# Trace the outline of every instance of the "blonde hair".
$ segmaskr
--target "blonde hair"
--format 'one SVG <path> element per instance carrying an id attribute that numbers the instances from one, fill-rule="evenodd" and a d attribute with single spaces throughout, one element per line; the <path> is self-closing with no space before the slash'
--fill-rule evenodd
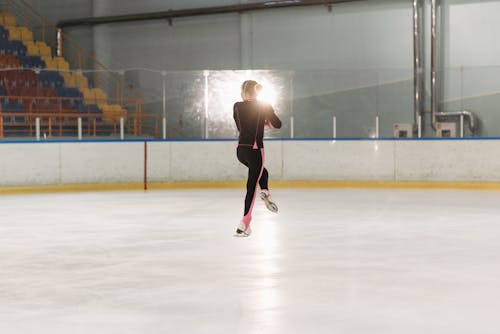
<path id="1" fill-rule="evenodd" d="M 248 80 L 244 81 L 241 87 L 241 91 L 242 97 L 246 98 L 247 99 L 255 99 L 262 89 L 263 88 L 260 84 L 253 80 Z"/>

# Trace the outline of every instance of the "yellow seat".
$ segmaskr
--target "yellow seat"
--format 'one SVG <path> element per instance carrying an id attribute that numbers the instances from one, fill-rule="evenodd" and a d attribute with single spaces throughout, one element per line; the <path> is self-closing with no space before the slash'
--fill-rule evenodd
<path id="1" fill-rule="evenodd" d="M 100 88 L 94 88 L 93 90 L 95 95 L 98 106 L 101 107 L 104 105 L 107 105 L 107 94 L 103 92 Z"/>
<path id="2" fill-rule="evenodd" d="M 21 35 L 21 31 L 16 27 L 14 26 L 7 26 L 6 28 L 9 32 L 9 39 L 12 40 L 20 40 L 22 39 Z"/>
<path id="3" fill-rule="evenodd" d="M 76 73 L 75 76 L 76 83 L 77 87 L 81 89 L 86 88 L 88 88 L 88 78 L 83 75 L 79 73 Z"/>
<path id="4" fill-rule="evenodd" d="M 52 57 L 42 56 L 42 59 L 45 63 L 47 69 L 57 69 L 57 64 L 55 60 Z"/>
<path id="5" fill-rule="evenodd" d="M 60 70 L 69 70 L 70 67 L 68 62 L 62 57 L 55 57 L 54 59 L 57 65 L 57 68 Z"/>
<path id="6" fill-rule="evenodd" d="M 16 24 L 16 18 L 13 16 L 7 13 L 1 13 L 0 16 L 1 19 L 0 20 L 3 26 L 15 26 Z"/>
<path id="7" fill-rule="evenodd" d="M 39 55 L 43 57 L 51 57 L 52 55 L 51 49 L 50 48 L 46 43 L 41 41 L 37 41 L 35 44 L 39 49 Z"/>
<path id="8" fill-rule="evenodd" d="M 21 34 L 21 38 L 24 42 L 29 41 L 33 41 L 33 34 L 28 28 L 24 27 L 19 27 L 18 30 L 19 30 Z"/>
<path id="9" fill-rule="evenodd" d="M 83 95 L 85 105 L 86 104 L 96 104 L 96 99 L 95 92 L 92 90 L 88 88 L 82 88 L 81 91 Z"/>
<path id="10" fill-rule="evenodd" d="M 33 41 L 24 41 L 25 46 L 26 44 L 27 50 L 27 54 L 30 56 L 38 56 L 39 54 L 39 49 L 35 44 Z"/>
<path id="11" fill-rule="evenodd" d="M 61 74 L 63 77 L 65 84 L 66 87 L 73 88 L 77 88 L 77 84 L 76 79 L 74 74 L 70 72 L 61 72 Z"/>

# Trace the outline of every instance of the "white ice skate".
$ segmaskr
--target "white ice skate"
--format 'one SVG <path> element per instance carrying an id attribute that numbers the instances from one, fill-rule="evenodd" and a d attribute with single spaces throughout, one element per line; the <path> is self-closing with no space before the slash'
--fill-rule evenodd
<path id="1" fill-rule="evenodd" d="M 274 213 L 276 213 L 278 212 L 278 208 L 276 204 L 270 200 L 270 195 L 266 194 L 266 192 L 262 192 L 260 193 L 260 197 L 264 202 L 265 204 L 267 209 Z"/>
<path id="2" fill-rule="evenodd" d="M 242 221 L 237 227 L 235 236 L 238 237 L 249 237 L 252 231 L 249 225 L 247 228 L 246 226 Z"/>

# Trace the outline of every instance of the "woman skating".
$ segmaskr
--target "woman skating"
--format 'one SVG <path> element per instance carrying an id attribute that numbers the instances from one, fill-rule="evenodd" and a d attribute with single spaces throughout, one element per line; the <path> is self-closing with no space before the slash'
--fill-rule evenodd
<path id="1" fill-rule="evenodd" d="M 242 84 L 241 91 L 242 102 L 235 103 L 233 110 L 233 116 L 237 127 L 239 131 L 239 141 L 237 151 L 238 160 L 248 168 L 247 191 L 245 199 L 244 214 L 241 222 L 238 226 L 236 232 L 236 236 L 249 236 L 251 233 L 250 223 L 252 218 L 252 211 L 256 195 L 257 184 L 261 190 L 260 196 L 270 211 L 275 212 L 279 211 L 276 204 L 271 201 L 268 185 L 268 172 L 264 167 L 264 148 L 263 144 L 264 126 L 279 128 L 281 127 L 281 121 L 276 115 L 271 105 L 258 101 L 257 97 L 263 86 L 252 80 L 247 80 Z"/>

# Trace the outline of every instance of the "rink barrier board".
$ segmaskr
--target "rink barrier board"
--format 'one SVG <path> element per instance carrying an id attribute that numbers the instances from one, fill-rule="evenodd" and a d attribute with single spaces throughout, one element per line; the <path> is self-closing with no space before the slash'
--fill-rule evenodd
<path id="1" fill-rule="evenodd" d="M 234 140 L 216 140 L 199 142 L 195 140 L 173 141 L 135 141 L 74 142 L 48 142 L 44 144 L 3 142 L 0 151 L 4 158 L 0 160 L 0 193 L 29 193 L 31 188 L 35 192 L 115 190 L 140 190 L 146 175 L 151 189 L 209 188 L 243 187 L 248 171 L 235 159 L 236 147 Z M 500 140 L 438 140 L 410 141 L 368 140 L 335 142 L 335 141 L 317 140 L 269 140 L 266 144 L 265 164 L 269 172 L 273 187 L 316 188 L 350 187 L 365 188 L 411 188 L 500 189 L 500 157 L 496 154 L 500 149 Z"/>
<path id="2" fill-rule="evenodd" d="M 287 181 L 279 180 L 270 182 L 270 189 L 340 189 L 344 188 L 365 189 L 405 189 L 450 190 L 469 190 L 500 191 L 500 182 L 458 182 L 426 181 L 312 181 Z M 144 183 L 121 183 L 105 184 L 99 183 L 97 184 L 72 184 L 62 185 L 28 186 L 0 187 L 0 195 L 8 195 L 68 193 L 89 192 L 122 191 L 144 191 Z M 245 189 L 245 180 L 240 181 L 221 181 L 199 182 L 154 182 L 148 184 L 148 191 L 171 190 L 204 189 Z"/>

